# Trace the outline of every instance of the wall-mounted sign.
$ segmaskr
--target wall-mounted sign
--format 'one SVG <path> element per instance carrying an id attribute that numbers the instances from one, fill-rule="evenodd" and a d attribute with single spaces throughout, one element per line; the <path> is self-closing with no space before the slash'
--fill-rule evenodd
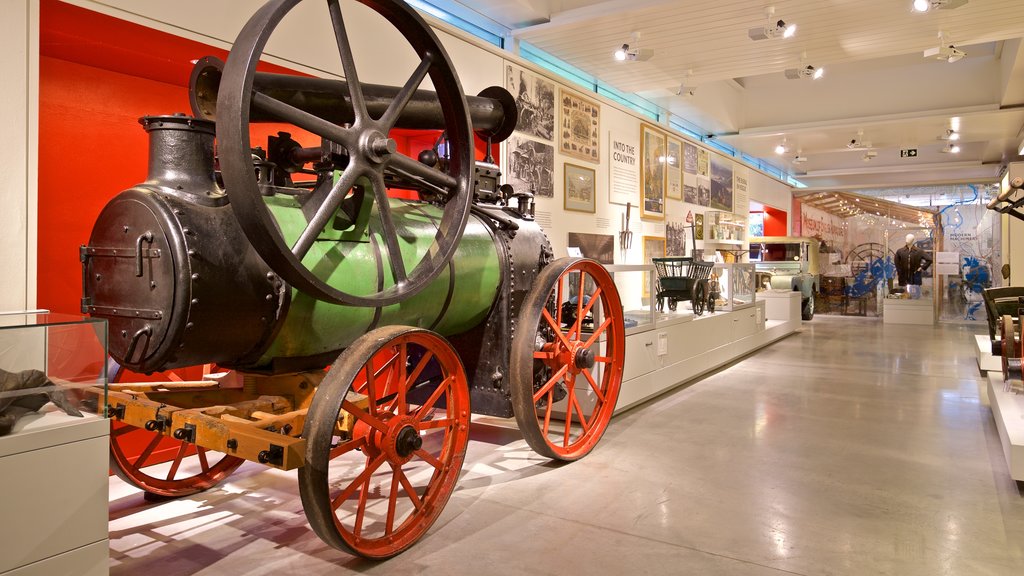
<path id="1" fill-rule="evenodd" d="M 900 154 L 902 158 L 918 157 L 918 151 L 915 147 L 910 149 L 901 149 Z"/>

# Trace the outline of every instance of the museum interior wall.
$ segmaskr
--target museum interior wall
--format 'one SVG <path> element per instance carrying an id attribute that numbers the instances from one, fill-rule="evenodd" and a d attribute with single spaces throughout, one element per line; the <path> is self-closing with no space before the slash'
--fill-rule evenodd
<path id="1" fill-rule="evenodd" d="M 35 192 L 26 184 L 5 187 L 7 195 L 16 188 L 28 189 L 16 212 L 4 212 L 22 223 L 1 233 L 18 237 L 3 243 L 4 262 L 20 262 L 29 280 L 37 269 L 46 282 L 39 282 L 37 299 L 23 285 L 19 299 L 4 308 L 42 307 L 76 313 L 81 282 L 77 252 L 103 204 L 117 192 L 143 179 L 145 174 L 146 136 L 137 123 L 138 116 L 188 110 L 185 86 L 195 51 L 222 56 L 249 12 L 217 3 L 109 2 L 102 5 L 87 1 L 72 2 L 86 10 L 54 0 L 16 3 L 23 11 L 41 5 L 43 24 L 42 56 L 39 60 L 41 111 L 39 157 L 41 165 L 61 168 L 41 171 L 38 219 L 26 217 Z M 679 256 L 688 214 L 697 219 L 709 209 L 746 214 L 750 199 L 787 212 L 791 197 L 788 185 L 696 144 L 597 95 L 576 90 L 526 62 L 455 32 L 438 32 L 453 60 L 465 93 L 474 95 L 490 84 L 516 88 L 521 76 L 532 90 L 534 81 L 548 85 L 554 99 L 563 94 L 594 105 L 597 147 L 586 153 L 561 150 L 558 132 L 518 132 L 502 146 L 502 168 L 510 182 L 535 188 L 538 218 L 550 236 L 556 255 L 567 254 L 570 233 L 596 234 L 615 243 L 612 262 L 638 264 L 657 254 L 644 254 L 644 237 L 649 248 L 668 238 L 667 251 Z M 642 221 L 639 191 L 613 190 L 612 141 L 631 150 L 635 168 L 640 166 L 642 124 L 655 140 L 700 160 L 689 172 L 680 159 L 666 182 L 662 206 L 651 205 Z M 308 74 L 338 74 L 341 68 L 333 51 L 320 51 L 321 41 L 329 43 L 329 24 L 303 17 L 301 5 L 298 16 L 286 18 L 268 47 L 272 62 Z M 350 27 L 355 53 L 370 60 L 361 79 L 364 83 L 401 84 L 413 55 L 369 48 L 397 44 L 397 30 L 370 16 Z M 587 176 L 593 171 L 592 205 L 567 203 L 564 194 L 565 166 Z M 522 146 L 546 151 L 548 164 L 540 170 L 512 172 L 509 159 Z M 118 35 L 104 34 L 103 13 L 143 26 Z M 81 47 L 84 35 L 94 34 L 92 50 L 68 49 L 62 41 L 67 33 L 77 37 Z M 619 241 L 628 202 L 631 208 L 629 228 L 635 241 L 625 250 Z M 40 224 L 38 258 L 26 247 L 36 237 L 24 223 Z M 16 274 L 9 274 L 3 282 L 27 284 Z M 28 133 L 26 114 L 13 119 Z M 65 185 L 68 173 L 76 175 L 76 186 Z M 6 175 L 26 183 L 30 174 Z M 697 239 L 697 249 L 714 248 Z M 27 83 L 32 76 L 27 70 L 19 75 Z M 5 36 L 5 42 L 14 42 L 17 34 Z"/>

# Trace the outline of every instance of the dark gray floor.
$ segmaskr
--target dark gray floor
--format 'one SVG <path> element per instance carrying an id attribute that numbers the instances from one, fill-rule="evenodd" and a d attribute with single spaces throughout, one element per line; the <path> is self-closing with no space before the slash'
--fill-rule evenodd
<path id="1" fill-rule="evenodd" d="M 779 575 L 1024 575 L 1024 486 L 1010 480 L 975 359 L 972 336 L 984 327 L 882 325 L 878 320 L 818 316 L 799 333 L 710 376 L 614 419 L 601 445 L 583 461 L 556 466 L 530 452 L 516 431 L 476 425 L 462 481 L 438 522 L 414 548 L 383 564 L 353 559 L 326 547 L 307 529 L 293 475 L 246 465 L 222 487 L 189 499 L 153 505 L 115 479 L 111 485 L 111 574 L 344 574 L 626 574 Z"/>

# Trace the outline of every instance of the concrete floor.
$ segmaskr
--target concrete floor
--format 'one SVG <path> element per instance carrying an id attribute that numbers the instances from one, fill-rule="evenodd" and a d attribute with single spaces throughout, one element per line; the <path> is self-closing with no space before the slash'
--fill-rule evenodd
<path id="1" fill-rule="evenodd" d="M 703 379 L 615 418 L 597 450 L 582 461 L 558 466 L 532 453 L 514 430 L 475 423 L 463 477 L 437 524 L 412 549 L 387 562 L 362 561 L 327 548 L 309 530 L 299 502 L 295 476 L 247 463 L 221 487 L 190 498 L 153 505 L 115 478 L 111 482 L 111 573 L 128 575 L 335 574 L 624 574 L 779 575 L 1024 575 L 1024 485 L 1010 480 L 974 356 L 972 335 L 984 327 L 883 325 L 879 320 L 818 316 L 796 334 Z"/>

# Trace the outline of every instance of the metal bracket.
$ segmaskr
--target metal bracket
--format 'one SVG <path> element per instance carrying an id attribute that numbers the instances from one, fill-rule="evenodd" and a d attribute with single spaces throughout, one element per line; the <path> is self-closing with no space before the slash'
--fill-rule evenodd
<path id="1" fill-rule="evenodd" d="M 259 462 L 263 464 L 270 464 L 276 466 L 282 466 L 284 459 L 284 448 L 278 445 L 270 444 L 267 450 L 261 451 L 258 455 Z"/>

